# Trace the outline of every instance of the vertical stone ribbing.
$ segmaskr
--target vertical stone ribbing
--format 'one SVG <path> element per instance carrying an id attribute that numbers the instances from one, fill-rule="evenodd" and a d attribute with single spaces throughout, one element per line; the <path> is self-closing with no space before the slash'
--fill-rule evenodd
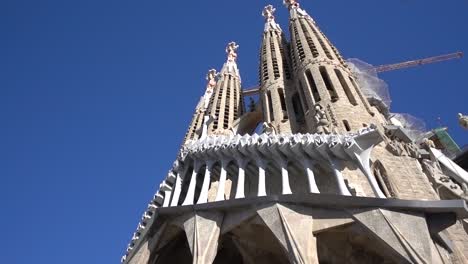
<path id="1" fill-rule="evenodd" d="M 291 73 L 287 54 L 288 48 L 283 33 L 279 25 L 274 21 L 274 15 L 275 9 L 270 5 L 264 8 L 263 15 L 266 19 L 261 48 L 260 65 L 260 70 L 261 75 L 260 82 L 260 97 L 262 102 L 265 120 L 272 127 L 279 133 L 290 133 L 291 131 L 289 112 L 293 111 L 292 104 L 286 103 L 291 93 L 291 83 L 290 85 Z M 295 123 L 295 118 L 290 121 Z"/>
<path id="2" fill-rule="evenodd" d="M 309 132 L 315 133 L 319 131 L 319 127 L 324 125 L 318 121 L 326 118 L 329 122 L 329 131 L 340 132 L 355 131 L 362 128 L 363 124 L 378 123 L 371 108 L 356 83 L 351 81 L 353 77 L 339 52 L 320 29 L 312 18 L 302 9 L 296 1 L 284 1 L 290 12 L 291 48 L 291 57 L 297 82 L 298 95 L 303 103 L 305 114 L 304 118 Z M 317 113 L 318 109 L 322 109 L 323 113 Z M 316 115 L 321 115 L 320 119 Z"/>
<path id="3" fill-rule="evenodd" d="M 228 57 L 227 61 L 224 65 L 219 77 L 220 79 L 214 90 L 213 100 L 211 102 L 208 111 L 213 119 L 213 123 L 210 124 L 209 129 L 209 134 L 230 134 L 230 130 L 233 128 L 234 122 L 237 119 L 243 114 L 243 100 L 241 90 L 241 83 L 239 71 L 236 62 L 237 55 L 236 51 L 238 47 L 235 42 L 230 42 L 226 50 Z"/>

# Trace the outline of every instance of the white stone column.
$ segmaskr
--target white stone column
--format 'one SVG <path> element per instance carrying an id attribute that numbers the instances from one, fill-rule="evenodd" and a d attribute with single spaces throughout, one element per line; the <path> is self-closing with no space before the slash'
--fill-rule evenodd
<path id="1" fill-rule="evenodd" d="M 288 163 L 285 159 L 281 158 L 280 158 L 277 160 L 281 168 L 282 182 L 282 193 L 283 195 L 288 194 L 292 194 L 292 193 L 289 182 L 289 176 L 287 168 Z"/>
<path id="2" fill-rule="evenodd" d="M 302 165 L 304 166 L 308 178 L 309 188 L 310 193 L 320 193 L 320 192 L 316 183 L 315 176 L 313 170 L 313 163 L 309 160 L 308 159 L 302 161 Z"/>
<path id="3" fill-rule="evenodd" d="M 259 167 L 258 184 L 258 189 L 257 196 L 259 197 L 268 195 L 266 193 L 266 184 L 265 180 L 266 174 L 266 162 L 260 159 L 257 160 L 258 169 Z"/>
<path id="4" fill-rule="evenodd" d="M 180 197 L 182 186 L 182 180 L 186 173 L 188 168 L 188 165 L 187 167 L 183 169 L 181 167 L 177 174 L 176 181 L 174 185 L 174 191 L 171 203 L 170 204 L 171 207 L 177 206 Z"/>
<path id="5" fill-rule="evenodd" d="M 245 198 L 245 172 L 248 161 L 243 159 L 239 159 L 235 161 L 237 161 L 238 169 L 238 175 L 237 186 L 236 190 L 235 199 L 238 199 Z"/>
<path id="6" fill-rule="evenodd" d="M 215 200 L 216 201 L 221 201 L 225 200 L 225 187 L 227 176 L 227 167 L 230 161 L 228 160 L 222 160 L 221 165 L 221 170 L 218 187 L 217 194 Z"/>
<path id="7" fill-rule="evenodd" d="M 338 184 L 339 191 L 341 195 L 350 196 L 351 196 L 351 194 L 345 183 L 344 178 L 340 170 L 337 169 L 336 166 L 332 160 L 330 163 L 330 164 L 334 174 L 336 180 Z"/>
<path id="8" fill-rule="evenodd" d="M 190 179 L 190 183 L 188 188 L 185 200 L 182 205 L 193 205 L 194 201 L 195 190 L 196 186 L 196 180 L 198 171 L 200 167 L 199 163 L 200 162 L 196 161 L 194 163 L 192 175 Z M 187 180 L 189 179 L 184 179 Z"/>
<path id="9" fill-rule="evenodd" d="M 210 160 L 206 162 L 206 169 L 203 182 L 201 189 L 199 198 L 197 202 L 197 204 L 201 204 L 209 202 L 208 201 L 208 195 L 211 179 L 211 171 L 214 164 L 214 163 L 215 162 Z"/>

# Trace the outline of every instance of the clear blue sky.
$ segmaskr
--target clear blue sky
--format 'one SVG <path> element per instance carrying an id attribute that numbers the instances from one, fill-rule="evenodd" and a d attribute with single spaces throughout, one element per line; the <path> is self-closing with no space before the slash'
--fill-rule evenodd
<path id="1" fill-rule="evenodd" d="M 219 69 L 225 60 L 224 48 L 227 42 L 234 40 L 240 44 L 239 65 L 245 86 L 256 85 L 259 47 L 263 26 L 262 7 L 272 2 L 277 8 L 277 20 L 287 29 L 287 13 L 279 1 L 240 0 L 236 1 L 156 1 L 88 0 L 74 1 L 52 0 L 2 0 L 0 4 L 0 210 L 0 263 L 118 263 L 147 204 L 173 162 L 195 106 L 205 87 L 205 73 L 212 67 Z M 373 64 L 392 63 L 462 50 L 468 53 L 468 1 L 424 1 L 408 0 L 386 1 L 365 0 L 319 1 L 303 1 L 303 6 L 317 20 L 322 29 L 346 57 L 356 57 Z M 393 100 L 393 112 L 405 112 L 424 119 L 430 129 L 437 125 L 436 120 L 439 116 L 461 146 L 468 143 L 468 133 L 457 126 L 456 113 L 468 110 L 468 57 L 464 59 L 382 74 L 390 86 Z"/>

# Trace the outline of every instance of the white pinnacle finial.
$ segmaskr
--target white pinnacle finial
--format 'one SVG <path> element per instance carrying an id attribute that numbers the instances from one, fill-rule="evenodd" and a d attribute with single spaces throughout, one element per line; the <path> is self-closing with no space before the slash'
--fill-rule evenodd
<path id="1" fill-rule="evenodd" d="M 279 25 L 275 22 L 275 18 L 274 14 L 276 10 L 272 5 L 269 5 L 265 7 L 262 13 L 262 14 L 266 21 L 265 28 L 265 30 L 263 31 L 267 32 L 270 30 L 276 30 L 281 32 L 282 31 Z"/>
<path id="2" fill-rule="evenodd" d="M 292 7 L 290 6 L 294 6 L 298 7 L 299 5 L 299 3 L 295 0 L 283 0 L 283 4 L 288 8 Z"/>
<path id="3" fill-rule="evenodd" d="M 230 42 L 227 47 L 226 50 L 226 51 L 228 58 L 228 62 L 235 62 L 237 57 L 237 53 L 236 52 L 239 47 L 240 46 L 235 43 L 237 42 Z"/>
<path id="4" fill-rule="evenodd" d="M 267 5 L 269 6 L 265 6 L 263 11 L 262 14 L 265 18 L 268 22 L 269 21 L 275 18 L 274 15 L 274 14 L 276 10 L 272 5 Z"/>

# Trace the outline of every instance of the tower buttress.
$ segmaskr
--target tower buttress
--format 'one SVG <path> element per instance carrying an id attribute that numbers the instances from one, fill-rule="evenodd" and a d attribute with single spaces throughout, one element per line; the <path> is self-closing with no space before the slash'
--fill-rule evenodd
<path id="1" fill-rule="evenodd" d="M 289 10 L 290 14 L 291 52 L 291 58 L 296 79 L 296 86 L 300 96 L 308 129 L 312 133 L 324 131 L 323 133 L 355 131 L 372 123 L 377 123 L 383 119 L 376 120 L 375 111 L 369 104 L 341 55 L 335 47 L 322 32 L 316 23 L 305 10 L 301 9 L 297 0 L 284 0 L 284 4 Z"/>
<path id="2" fill-rule="evenodd" d="M 243 98 L 241 90 L 241 80 L 236 61 L 237 59 L 237 54 L 236 52 L 239 46 L 234 42 L 228 44 L 226 49 L 227 57 L 227 61 L 224 65 L 219 75 L 219 79 L 214 89 L 208 108 L 209 115 L 213 118 L 213 122 L 209 125 L 208 134 L 231 134 L 234 125 L 234 121 L 238 119 L 243 114 L 244 110 Z"/>

